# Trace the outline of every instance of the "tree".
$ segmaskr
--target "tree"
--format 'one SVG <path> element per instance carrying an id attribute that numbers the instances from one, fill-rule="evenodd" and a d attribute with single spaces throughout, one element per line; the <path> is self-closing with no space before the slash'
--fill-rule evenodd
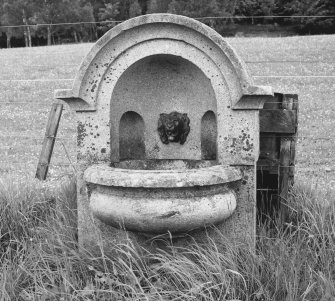
<path id="1" fill-rule="evenodd" d="M 130 15 L 129 14 L 130 7 L 134 0 L 121 0 L 116 2 L 120 3 L 119 4 L 119 14 L 116 16 L 117 20 L 121 21 L 129 19 Z M 116 1 L 114 0 L 111 2 Z"/>
<path id="2" fill-rule="evenodd" d="M 93 8 L 91 4 L 85 0 L 62 0 L 60 10 L 63 11 L 63 15 L 59 18 L 61 22 L 66 23 L 78 23 L 83 22 L 83 24 L 71 24 L 63 26 L 58 27 L 58 32 L 65 37 L 73 35 L 75 42 L 82 41 L 87 40 L 85 41 L 93 40 L 92 34 L 97 38 L 96 30 L 96 26 L 94 23 L 88 24 L 84 22 L 93 22 L 95 21 L 93 12 Z"/>
<path id="3" fill-rule="evenodd" d="M 292 18 L 291 22 L 297 24 L 299 28 L 302 33 L 335 33 L 335 19 L 327 16 L 335 15 L 335 0 L 304 0 L 306 1 L 298 0 L 276 0 L 276 12 L 278 15 L 299 16 L 306 16 L 306 18 Z M 319 17 L 312 17 L 314 16 L 321 16 Z"/>
<path id="4" fill-rule="evenodd" d="M 320 16 L 318 17 L 311 17 L 305 18 L 301 20 L 302 25 L 300 26 L 302 31 L 314 34 L 321 33 L 335 33 L 335 19 L 330 17 L 328 19 L 327 16 L 335 15 L 335 5 L 334 0 L 319 0 L 317 1 L 311 1 L 310 5 L 303 6 L 303 8 L 300 12 L 304 15 L 311 16 Z"/>
<path id="5" fill-rule="evenodd" d="M 65 24 L 57 25 L 55 24 L 62 23 L 94 22 L 93 8 L 91 4 L 84 0 L 30 0 L 35 2 L 39 9 L 35 11 L 34 20 L 36 24 L 47 24 L 47 25 L 39 28 L 38 31 L 39 35 L 47 39 L 47 45 L 55 44 L 55 35 L 59 40 L 63 37 L 72 35 L 75 41 L 83 40 L 83 36 L 87 35 L 86 32 L 94 32 L 95 24 Z"/>
<path id="6" fill-rule="evenodd" d="M 138 1 L 139 0 L 132 0 L 134 1 L 130 4 L 129 13 L 129 17 L 131 18 L 141 15 L 142 11 L 142 9 Z"/>
<path id="7" fill-rule="evenodd" d="M 236 14 L 244 16 L 269 16 L 273 15 L 273 13 L 276 7 L 275 2 L 275 0 L 242 0 L 238 5 L 236 9 Z M 252 19 L 252 24 L 254 24 L 254 19 Z M 269 19 L 268 17 L 267 20 Z"/>
<path id="8" fill-rule="evenodd" d="M 165 13 L 167 12 L 169 8 L 169 4 L 171 3 L 171 0 L 148 0 L 148 13 Z"/>
<path id="9" fill-rule="evenodd" d="M 99 9 L 99 12 L 98 17 L 100 21 L 115 21 L 120 12 L 119 9 L 119 2 L 117 1 L 113 2 L 104 4 L 104 7 Z M 115 25 L 112 23 L 105 23 L 107 24 L 100 23 L 102 24 L 98 27 L 104 32 L 113 27 Z"/>
<path id="10" fill-rule="evenodd" d="M 150 0 L 152 1 L 148 1 L 148 11 L 147 11 L 149 14 L 154 13 L 158 13 L 159 10 L 157 0 Z"/>
<path id="11" fill-rule="evenodd" d="M 30 25 L 32 24 L 31 21 L 33 12 L 35 8 L 34 3 L 28 0 L 5 0 L 1 2 L 2 6 L 2 25 L 27 25 L 20 28 L 7 28 L 6 34 L 7 36 L 7 47 L 10 47 L 10 41 L 13 36 L 24 36 L 25 44 L 28 48 L 32 46 L 32 35 L 33 33 Z"/>
<path id="12" fill-rule="evenodd" d="M 227 0 L 225 1 L 220 1 L 218 2 L 219 8 L 220 13 L 225 16 L 233 16 L 235 15 L 238 4 L 241 1 L 235 0 Z"/>
<path id="13" fill-rule="evenodd" d="M 183 15 L 195 18 L 198 17 L 211 16 L 215 16 L 219 15 L 219 7 L 216 0 L 172 0 L 172 1 L 169 5 L 168 12 L 171 13 Z"/>
<path id="14" fill-rule="evenodd" d="M 35 13 L 34 17 L 34 21 L 38 24 L 48 24 L 38 29 L 38 34 L 46 38 L 47 40 L 47 45 L 51 45 L 54 32 L 58 29 L 52 25 L 60 22 L 60 16 L 62 12 L 60 8 L 60 2 L 62 1 L 56 0 L 33 0 L 39 8 Z"/>
<path id="15" fill-rule="evenodd" d="M 99 11 L 100 9 L 105 7 L 105 1 L 103 0 L 89 0 L 89 2 L 91 5 L 93 9 L 93 13 L 95 20 L 98 20 L 99 18 Z"/>
<path id="16" fill-rule="evenodd" d="M 99 11 L 98 17 L 100 21 L 123 21 L 133 17 L 141 15 L 145 7 L 142 7 L 139 0 L 110 0 L 105 2 L 104 7 L 100 8 Z M 114 26 L 113 22 L 99 27 L 105 31 Z M 141 1 L 141 2 L 143 6 L 143 1 Z"/>

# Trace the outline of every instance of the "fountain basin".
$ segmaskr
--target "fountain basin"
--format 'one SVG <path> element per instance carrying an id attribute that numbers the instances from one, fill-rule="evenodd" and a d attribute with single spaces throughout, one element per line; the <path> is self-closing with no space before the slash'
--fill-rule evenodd
<path id="1" fill-rule="evenodd" d="M 232 214 L 236 207 L 236 197 L 234 191 L 229 188 L 229 183 L 240 180 L 242 176 L 238 169 L 220 165 L 216 165 L 215 161 L 167 160 L 134 160 L 117 163 L 113 166 L 103 165 L 92 165 L 85 171 L 84 178 L 91 188 L 90 206 L 94 216 L 106 224 L 132 231 L 150 233 L 183 232 L 222 222 Z"/>

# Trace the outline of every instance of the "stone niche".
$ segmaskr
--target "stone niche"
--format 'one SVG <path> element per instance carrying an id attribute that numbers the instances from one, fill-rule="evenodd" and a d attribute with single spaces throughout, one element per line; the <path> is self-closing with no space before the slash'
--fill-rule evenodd
<path id="1" fill-rule="evenodd" d="M 71 90 L 57 90 L 54 97 L 64 100 L 76 113 L 78 128 L 77 142 L 78 224 L 80 244 L 92 248 L 102 243 L 106 246 L 129 237 L 144 246 L 156 236 L 168 233 L 182 243 L 186 242 L 190 235 L 201 240 L 205 232 L 215 238 L 218 232 L 208 227 L 214 224 L 220 232 L 234 240 L 248 240 L 254 244 L 256 217 L 256 164 L 259 153 L 259 112 L 267 98 L 274 96 L 271 88 L 254 85 L 244 64 L 231 47 L 220 35 L 206 25 L 186 17 L 168 14 L 152 14 L 131 19 L 113 28 L 98 40 L 82 63 Z"/>

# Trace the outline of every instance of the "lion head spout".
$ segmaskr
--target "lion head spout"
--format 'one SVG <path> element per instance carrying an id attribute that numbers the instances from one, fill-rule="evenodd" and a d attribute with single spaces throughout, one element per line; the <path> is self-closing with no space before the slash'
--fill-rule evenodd
<path id="1" fill-rule="evenodd" d="M 158 121 L 158 130 L 162 143 L 167 144 L 171 142 L 179 142 L 180 144 L 184 144 L 188 135 L 190 131 L 190 121 L 186 113 L 181 113 L 174 111 L 168 114 L 162 113 Z"/>

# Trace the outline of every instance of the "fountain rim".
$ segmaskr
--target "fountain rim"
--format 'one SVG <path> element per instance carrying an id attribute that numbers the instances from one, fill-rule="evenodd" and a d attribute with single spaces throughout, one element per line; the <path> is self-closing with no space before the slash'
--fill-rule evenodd
<path id="1" fill-rule="evenodd" d="M 177 188 L 203 186 L 220 185 L 237 181 L 242 179 L 242 174 L 240 169 L 223 165 L 215 165 L 206 167 L 187 169 L 179 169 L 169 170 L 157 169 L 153 170 L 135 169 L 129 169 L 112 167 L 108 164 L 94 164 L 87 168 L 84 174 L 84 180 L 88 183 L 105 186 L 111 186 L 129 188 Z"/>

